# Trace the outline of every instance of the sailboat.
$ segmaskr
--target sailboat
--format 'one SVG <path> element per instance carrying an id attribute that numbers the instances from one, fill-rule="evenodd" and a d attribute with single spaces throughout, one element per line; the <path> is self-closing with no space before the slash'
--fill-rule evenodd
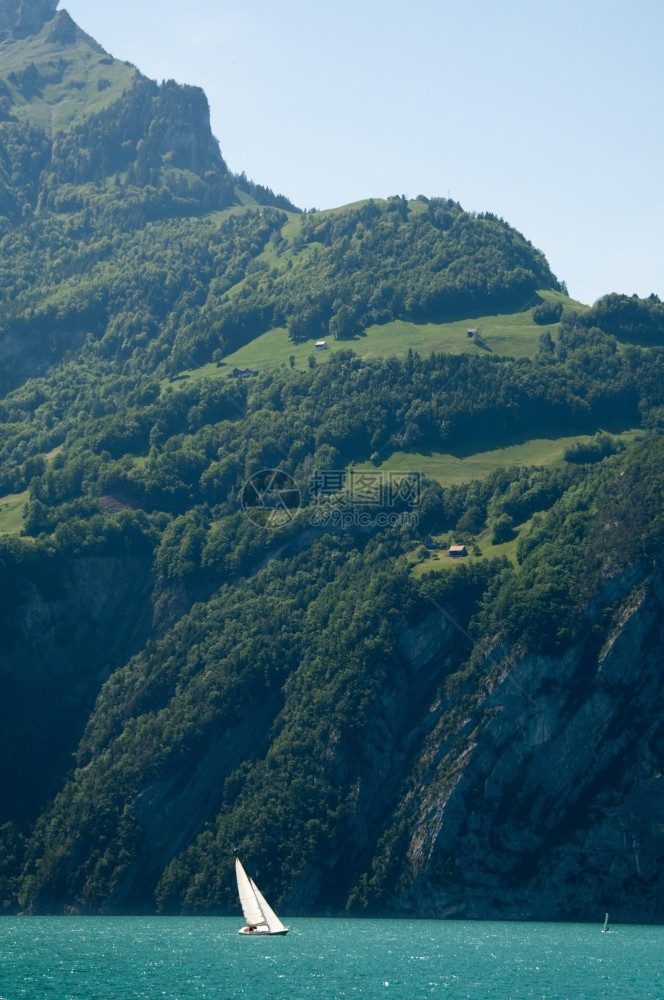
<path id="1" fill-rule="evenodd" d="M 607 912 L 606 911 L 604 923 L 602 930 L 602 934 L 603 933 L 609 932 L 610 928 L 609 923 L 609 913 Z"/>
<path id="2" fill-rule="evenodd" d="M 237 933 L 253 935 L 284 935 L 288 932 L 289 928 L 285 926 L 271 908 L 254 882 L 246 873 L 239 859 L 236 857 L 236 873 L 238 892 L 242 909 L 246 922 L 246 926 L 240 929 Z"/>

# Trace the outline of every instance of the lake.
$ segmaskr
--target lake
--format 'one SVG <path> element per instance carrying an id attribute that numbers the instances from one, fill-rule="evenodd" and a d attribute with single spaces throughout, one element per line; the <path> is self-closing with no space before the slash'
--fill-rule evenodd
<path id="1" fill-rule="evenodd" d="M 300 998 L 372 1000 L 467 1000 L 592 1000 L 609 997 L 615 1000 L 664 1000 L 664 927 L 620 926 L 603 935 L 600 925 L 572 924 L 402 920 L 292 919 L 287 937 L 250 938 L 238 936 L 241 918 L 153 918 L 1 917 L 0 922 L 0 1000 L 143 1000 L 296 1000 Z"/>

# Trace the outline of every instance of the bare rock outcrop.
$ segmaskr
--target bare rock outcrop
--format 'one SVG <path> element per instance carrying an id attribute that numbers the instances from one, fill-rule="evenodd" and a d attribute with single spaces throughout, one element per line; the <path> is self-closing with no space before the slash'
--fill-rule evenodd
<path id="1" fill-rule="evenodd" d="M 607 908 L 617 920 L 628 922 L 660 922 L 663 915 L 664 869 L 662 865 L 664 725 L 664 683 L 661 667 L 664 644 L 664 572 L 661 566 L 622 578 L 622 594 L 617 580 L 594 609 L 597 619 L 610 603 L 614 625 L 608 632 L 590 629 L 585 639 L 558 658 L 539 655 L 506 656 L 483 697 L 461 717 L 455 731 L 439 743 L 423 782 L 414 787 L 401 809 L 401 819 L 408 828 L 402 865 L 402 885 L 409 887 L 391 900 L 387 910 L 419 916 L 508 919 L 600 919 Z"/>
<path id="2" fill-rule="evenodd" d="M 39 32 L 45 23 L 54 17 L 60 0 L 0 0 L 0 40 L 9 36 L 20 37 L 25 37 Z"/>

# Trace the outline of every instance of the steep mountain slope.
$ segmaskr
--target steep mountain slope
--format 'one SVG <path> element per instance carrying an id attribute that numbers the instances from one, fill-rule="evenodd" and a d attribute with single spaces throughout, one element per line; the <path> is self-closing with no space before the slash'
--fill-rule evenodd
<path id="1" fill-rule="evenodd" d="M 15 0 L 0 0 L 0 39 L 7 37 L 19 37 L 39 31 L 47 21 L 51 20 L 57 8 L 59 0 L 23 0 L 19 2 Z"/>
<path id="2" fill-rule="evenodd" d="M 231 203 L 233 186 L 209 127 L 209 112 L 204 94 L 195 88 L 181 88 L 171 82 L 160 87 L 142 77 L 136 69 L 111 58 L 72 22 L 65 10 L 60 12 L 37 33 L 18 39 L 11 37 L 2 43 L 2 119 L 0 123 L 0 203 L 8 219 L 14 223 L 40 207 L 64 208 L 94 202 L 94 190 L 84 186 L 93 183 L 99 191 L 112 182 L 142 188 L 150 181 L 196 198 L 205 197 L 211 206 Z"/>
<path id="3" fill-rule="evenodd" d="M 20 534 L 0 535 L 0 765 L 7 778 L 0 790 L 0 901 L 5 911 L 234 913 L 233 852 L 239 850 L 285 913 L 596 919 L 608 906 L 618 920 L 663 920 L 662 699 L 664 316 L 660 301 L 611 296 L 578 313 L 538 250 L 504 221 L 441 198 L 376 200 L 326 213 L 300 213 L 284 198 L 229 172 L 209 128 L 206 97 L 195 88 L 155 83 L 108 55 L 49 0 L 0 0 L 0 392 L 0 532 L 4 497 L 26 497 Z M 366 327 L 444 322 L 517 309 L 533 347 L 525 358 L 500 357 L 470 328 L 461 352 L 362 357 Z M 421 474 L 415 454 L 459 454 L 527 440 L 535 433 L 575 440 L 557 466 L 512 467 L 444 489 Z M 265 331 L 311 349 L 310 361 L 235 373 L 224 359 Z M 445 554 L 450 541 L 464 542 L 468 556 L 456 561 Z M 315 352 L 319 337 L 345 349 Z"/>
<path id="4" fill-rule="evenodd" d="M 473 711 L 459 720 L 451 738 L 428 747 L 419 775 L 399 809 L 396 827 L 400 833 L 372 862 L 372 877 L 363 881 L 359 897 L 372 906 L 376 891 L 390 913 L 504 919 L 597 919 L 597 909 L 618 907 L 623 921 L 660 922 L 663 881 L 661 833 L 664 819 L 661 794 L 663 741 L 661 660 L 662 654 L 662 559 L 613 580 L 592 606 L 588 634 L 561 657 L 509 653 L 504 661 L 495 657 L 496 670 Z M 602 629 L 598 622 L 610 613 L 613 627 Z M 384 873 L 399 874 L 399 892 Z"/>
<path id="5" fill-rule="evenodd" d="M 296 553 L 302 535 L 292 528 L 262 569 L 197 606 L 111 678 L 103 688 L 77 752 L 77 768 L 29 839 L 19 891 L 22 905 L 34 911 L 126 912 L 158 907 L 165 912 L 233 912 L 232 850 L 239 849 L 262 869 L 262 880 L 292 913 L 361 912 L 426 916 L 592 918 L 606 905 L 626 920 L 661 920 L 660 772 L 662 741 L 662 442 L 654 441 L 604 464 L 566 491 L 543 524 L 517 575 L 503 562 L 482 561 L 415 583 L 402 566 L 398 537 L 322 536 Z M 628 552 L 621 541 L 626 536 L 639 539 Z"/>
<path id="6" fill-rule="evenodd" d="M 278 204 L 294 209 L 286 199 L 229 172 L 210 129 L 208 102 L 202 90 L 168 81 L 160 85 L 143 77 L 135 68 L 114 59 L 75 25 L 65 10 L 53 14 L 53 5 L 4 3 L 5 38 L 0 41 L 0 237 L 2 244 L 4 302 L 0 352 L 4 363 L 0 383 L 5 389 L 58 363 L 68 349 L 79 349 L 86 336 L 102 337 L 111 315 L 127 305 L 118 271 L 126 271 L 137 232 L 144 234 L 147 221 L 156 224 L 145 245 L 166 260 L 173 252 L 174 232 L 167 222 L 237 205 Z M 132 304 L 149 328 L 167 312 L 170 297 L 166 288 L 165 303 Z M 112 271 L 110 278 L 123 302 L 107 302 L 102 275 L 90 279 L 94 267 Z M 206 245 L 203 234 L 198 238 L 199 252 Z"/>

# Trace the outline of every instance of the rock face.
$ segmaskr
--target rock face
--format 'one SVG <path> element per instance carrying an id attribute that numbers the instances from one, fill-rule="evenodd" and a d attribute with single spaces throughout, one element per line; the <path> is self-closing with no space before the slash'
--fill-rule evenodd
<path id="1" fill-rule="evenodd" d="M 614 626 L 608 635 L 590 632 L 582 642 L 558 659 L 532 654 L 519 659 L 507 655 L 474 711 L 465 713 L 454 733 L 437 747 L 423 783 L 414 788 L 401 810 L 408 832 L 398 862 L 405 891 L 389 899 L 385 910 L 402 915 L 495 919 L 600 920 L 606 909 L 624 922 L 660 922 L 664 917 L 664 867 L 662 863 L 662 832 L 664 828 L 664 683 L 661 666 L 664 649 L 664 573 L 661 563 L 653 572 L 631 573 L 616 581 L 597 604 L 596 621 L 609 605 L 614 609 Z"/>
<path id="2" fill-rule="evenodd" d="M 394 635 L 401 654 L 390 666 L 389 682 L 376 700 L 369 729 L 363 736 L 361 760 L 338 759 L 339 775 L 356 774 L 350 815 L 321 862 L 305 866 L 282 907 L 289 912 L 310 915 L 365 911 L 376 916 L 469 919 L 576 920 L 601 921 L 607 909 L 617 922 L 656 923 L 664 921 L 664 864 L 662 855 L 664 758 L 664 561 L 639 566 L 610 581 L 589 612 L 589 629 L 580 642 L 558 657 L 498 648 L 486 662 L 482 685 L 470 678 L 443 696 L 437 683 L 439 662 L 453 641 L 453 628 L 442 614 L 432 614 L 413 629 L 398 623 Z M 211 793 L 204 787 L 221 746 L 184 782 L 179 786 L 147 788 L 138 803 L 148 858 L 164 859 L 180 831 L 168 822 L 169 804 L 189 819 Z M 233 742 L 252 745 L 256 734 L 237 732 Z M 136 888 L 125 885 L 126 898 L 131 900 Z M 139 870 L 147 872 L 150 864 L 142 858 Z M 127 876 L 141 886 L 137 870 Z"/>
<path id="3" fill-rule="evenodd" d="M 107 675 L 143 644 L 150 630 L 151 606 L 151 580 L 149 565 L 136 556 L 86 557 L 75 559 L 63 570 L 43 564 L 37 581 L 19 578 L 5 614 L 0 616 L 0 686 L 4 695 L 0 707 L 0 728 L 8 742 L 14 746 L 12 771 L 4 775 L 0 795 L 0 815 L 14 815 L 23 822 L 38 811 L 44 800 L 57 789 L 63 767 L 67 768 L 99 689 Z M 37 735 L 43 764 L 34 769 L 32 758 L 34 751 L 25 735 L 33 730 Z"/>
<path id="4" fill-rule="evenodd" d="M 10 35 L 17 37 L 23 37 L 39 32 L 45 23 L 54 16 L 60 0 L 0 0 L 0 37 L 6 37 Z"/>
<path id="5" fill-rule="evenodd" d="M 448 616 L 436 611 L 414 625 L 396 621 L 388 681 L 376 697 L 359 758 L 342 751 L 334 763 L 339 783 L 354 778 L 348 811 L 321 855 L 304 865 L 286 899 L 285 912 L 314 915 L 364 911 L 379 916 L 473 919 L 601 920 L 608 909 L 616 922 L 664 922 L 664 673 L 664 556 L 612 578 L 589 612 L 589 628 L 579 643 L 557 657 L 497 648 L 482 666 L 481 679 L 464 674 L 455 685 L 441 685 L 441 664 L 455 637 Z M 39 566 L 39 587 L 27 580 L 0 610 L 0 676 L 5 700 L 0 707 L 0 730 L 8 742 L 30 753 L 29 741 L 19 738 L 32 724 L 39 733 L 39 786 L 32 789 L 19 819 L 31 820 L 62 778 L 101 682 L 153 634 L 150 559 L 82 557 L 62 572 Z M 226 779 L 245 761 L 264 754 L 283 701 L 277 686 L 250 713 L 241 715 L 166 768 L 147 768 L 143 785 L 127 804 L 138 839 L 132 862 L 114 876 L 113 888 L 95 904 L 104 912 L 151 912 L 156 884 L 165 866 L 191 843 L 219 809 Z M 30 772 L 30 762 L 19 758 L 0 791 L 7 808 L 24 795 L 17 780 Z M 35 912 L 61 912 L 65 890 L 58 883 L 39 899 Z M 52 687 L 38 719 L 20 714 L 47 682 Z M 95 766 L 100 774 L 109 766 L 102 743 Z"/>

